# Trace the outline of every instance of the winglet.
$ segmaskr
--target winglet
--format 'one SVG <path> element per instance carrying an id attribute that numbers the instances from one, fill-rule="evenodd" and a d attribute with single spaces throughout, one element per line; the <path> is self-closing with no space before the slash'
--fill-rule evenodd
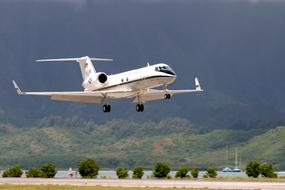
<path id="1" fill-rule="evenodd" d="M 12 80 L 12 82 L 17 92 L 17 94 L 20 94 L 18 95 L 22 94 L 22 92 L 19 87 L 15 81 L 16 80 Z"/>
<path id="2" fill-rule="evenodd" d="M 195 90 L 198 91 L 203 91 L 203 89 L 201 87 L 197 77 L 195 79 Z"/>

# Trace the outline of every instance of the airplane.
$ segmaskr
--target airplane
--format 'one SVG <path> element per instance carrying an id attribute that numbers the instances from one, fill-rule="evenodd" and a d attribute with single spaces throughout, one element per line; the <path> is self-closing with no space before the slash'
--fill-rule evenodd
<path id="1" fill-rule="evenodd" d="M 54 92 L 22 92 L 15 80 L 12 81 L 18 95 L 50 96 L 52 100 L 65 101 L 84 103 L 94 103 L 103 104 L 103 112 L 111 112 L 111 106 L 109 103 L 109 99 L 131 98 L 136 105 L 136 112 L 144 112 L 144 103 L 148 101 L 163 99 L 170 99 L 174 94 L 187 93 L 195 93 L 203 91 L 199 83 L 198 78 L 195 78 L 195 89 L 177 90 L 168 90 L 168 85 L 174 82 L 176 78 L 176 74 L 169 65 L 162 63 L 151 65 L 147 64 L 145 67 L 120 73 L 112 75 L 108 75 L 105 73 L 96 71 L 92 61 L 113 61 L 113 59 L 99 58 L 92 58 L 85 56 L 86 57 L 53 59 L 45 59 L 35 60 L 38 62 L 47 62 L 74 61 L 79 63 L 83 80 L 82 85 L 84 91 Z M 154 88 L 163 86 L 162 91 Z"/>

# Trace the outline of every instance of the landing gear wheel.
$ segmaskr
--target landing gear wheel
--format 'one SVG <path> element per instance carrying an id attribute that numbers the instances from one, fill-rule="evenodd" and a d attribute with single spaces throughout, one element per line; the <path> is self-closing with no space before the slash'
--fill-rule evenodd
<path id="1" fill-rule="evenodd" d="M 104 105 L 103 106 L 103 112 L 110 112 L 111 110 L 111 105 L 107 104 L 106 104 Z"/>
<path id="2" fill-rule="evenodd" d="M 142 104 L 137 104 L 136 107 L 136 111 L 139 112 L 143 112 L 144 110 L 144 105 Z"/>
<path id="3" fill-rule="evenodd" d="M 165 94 L 165 99 L 170 99 L 171 98 L 171 94 Z"/>

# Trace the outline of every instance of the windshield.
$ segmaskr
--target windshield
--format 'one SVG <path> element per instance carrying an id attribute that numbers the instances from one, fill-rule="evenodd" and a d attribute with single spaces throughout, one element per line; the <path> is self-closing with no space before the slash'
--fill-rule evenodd
<path id="1" fill-rule="evenodd" d="M 173 71 L 171 67 L 167 66 L 157 66 L 155 69 L 155 71 L 162 72 L 173 75 L 176 75 L 174 71 Z"/>

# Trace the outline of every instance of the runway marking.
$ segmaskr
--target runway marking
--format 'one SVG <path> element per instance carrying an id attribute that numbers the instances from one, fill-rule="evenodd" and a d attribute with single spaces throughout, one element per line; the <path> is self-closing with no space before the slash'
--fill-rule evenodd
<path id="1" fill-rule="evenodd" d="M 285 182 L 261 182 L 227 181 L 221 181 L 187 180 L 142 180 L 120 179 L 55 179 L 33 178 L 0 178 L 0 184 L 25 185 L 66 185 L 89 186 L 94 186 L 127 187 L 147 187 L 170 188 L 200 188 L 217 189 L 246 190 L 285 190 Z"/>

